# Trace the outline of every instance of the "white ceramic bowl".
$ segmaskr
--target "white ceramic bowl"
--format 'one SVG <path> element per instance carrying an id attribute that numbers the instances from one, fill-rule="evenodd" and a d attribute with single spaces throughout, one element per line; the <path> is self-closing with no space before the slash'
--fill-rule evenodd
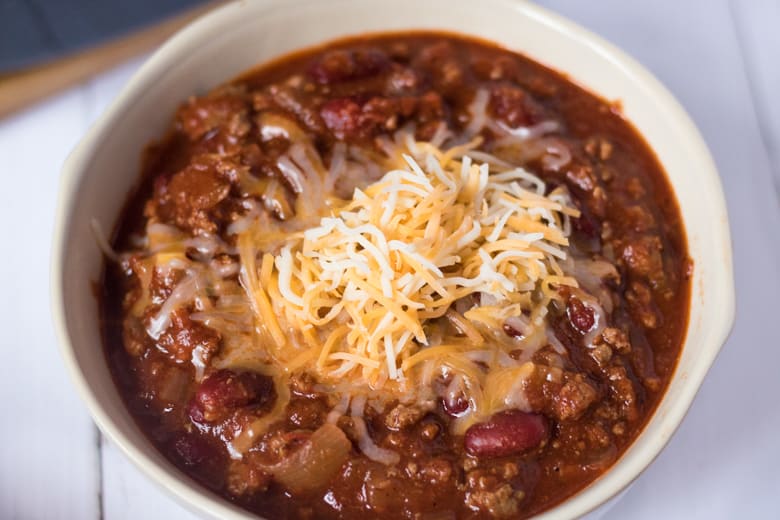
<path id="1" fill-rule="evenodd" d="M 334 0 L 262 0 L 229 4 L 201 18 L 168 41 L 140 69 L 64 164 L 57 214 L 52 263 L 52 308 L 63 355 L 72 377 L 99 427 L 141 470 L 186 505 L 203 514 L 220 518 L 243 518 L 251 515 L 201 488 L 161 456 L 140 431 L 126 409 L 114 385 L 103 355 L 97 305 L 90 284 L 100 278 L 102 257 L 90 230 L 90 220 L 96 218 L 105 230 L 112 229 L 131 186 L 137 181 L 141 151 L 150 140 L 164 133 L 178 104 L 192 93 L 202 93 L 257 64 L 284 53 L 346 35 L 405 29 L 441 29 L 483 37 L 518 51 L 569 76 L 578 83 L 608 99 L 621 101 L 625 114 L 648 141 L 665 168 L 681 206 L 694 268 L 690 323 L 681 360 L 666 395 L 645 430 L 614 467 L 586 489 L 540 516 L 546 519 L 574 518 L 596 510 L 627 487 L 658 455 L 683 418 L 732 325 L 734 309 L 733 279 L 728 221 L 719 179 L 709 152 L 688 116 L 664 87 L 641 66 L 612 45 L 559 16 L 526 2 L 505 0 L 474 1 L 468 0 Z"/>

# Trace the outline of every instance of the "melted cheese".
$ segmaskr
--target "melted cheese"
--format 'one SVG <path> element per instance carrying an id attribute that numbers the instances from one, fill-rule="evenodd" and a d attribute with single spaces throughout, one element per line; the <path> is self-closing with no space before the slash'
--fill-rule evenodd
<path id="1" fill-rule="evenodd" d="M 384 155 L 343 144 L 336 145 L 328 169 L 309 141 L 284 117 L 263 122 L 267 131 L 296 137 L 296 143 L 280 160 L 279 168 L 297 193 L 293 218 L 283 222 L 269 217 L 267 212 L 292 213 L 275 180 L 240 179 L 245 192 L 264 198 L 226 229 L 236 237 L 234 248 L 214 237 L 186 238 L 178 229 L 158 223 L 148 224 L 144 258 L 137 267 L 143 291 L 132 312 L 139 316 L 151 298 L 148 288 L 154 269 L 182 269 L 187 274 L 148 324 L 148 333 L 155 338 L 167 327 L 174 309 L 195 302 L 191 318 L 219 330 L 223 338 L 221 351 L 210 363 L 219 368 L 252 369 L 273 376 L 279 398 L 273 411 L 237 435 L 230 444 L 237 458 L 283 413 L 290 394 L 286 384 L 293 373 L 312 372 L 325 390 L 342 398 L 333 417 L 346 413 L 347 403 L 354 397 L 352 415 L 360 418 L 367 394 L 371 404 L 424 402 L 442 394 L 437 381 L 445 383 L 448 393 L 459 391 L 470 406 L 453 424 L 455 433 L 501 409 L 527 407 L 522 383 L 534 373 L 533 354 L 547 343 L 559 348 L 546 323 L 548 308 L 560 285 L 577 286 L 567 253 L 570 218 L 579 216 L 563 187 L 548 192 L 542 179 L 482 150 L 481 129 L 486 125 L 496 132 L 505 132 L 486 116 L 486 94 L 478 93 L 471 106 L 472 120 L 458 140 L 443 125 L 429 142 L 417 142 L 409 129 L 378 139 Z M 377 180 L 357 188 L 347 200 L 336 197 L 339 177 L 352 185 L 355 178 Z M 377 460 L 394 461 L 394 455 L 382 452 L 363 430 L 360 446 Z M 517 144 L 549 129 L 542 127 L 504 136 Z M 522 326 L 522 336 L 513 339 L 502 330 L 507 320 Z M 238 262 L 216 262 L 217 251 L 238 257 Z M 191 261 L 187 255 L 193 249 L 201 256 Z"/>
<path id="2" fill-rule="evenodd" d="M 566 259 L 568 217 L 579 215 L 562 189 L 545 195 L 546 183 L 526 170 L 473 162 L 467 155 L 481 144 L 481 138 L 444 150 L 431 143 L 415 142 L 407 132 L 384 142 L 388 172 L 376 182 L 355 191 L 351 200 L 332 202 L 329 215 L 302 232 L 291 233 L 276 253 L 264 253 L 260 275 L 254 258 L 262 252 L 250 240 L 263 231 L 251 228 L 237 237 L 241 261 L 241 281 L 251 301 L 260 330 L 273 341 L 277 361 L 285 372 L 309 370 L 326 382 L 348 381 L 356 387 L 403 394 L 415 388 L 424 360 L 463 374 L 479 392 L 473 407 L 486 414 L 504 399 L 490 394 L 492 386 L 484 384 L 499 367 L 498 356 L 483 356 L 478 364 L 468 358 L 470 349 L 510 349 L 490 339 L 508 316 L 531 315 L 526 338 L 544 337 L 544 319 L 550 299 L 557 298 L 556 285 L 576 285 L 575 279 L 563 276 L 555 259 Z M 454 327 L 455 340 L 432 346 L 427 330 L 431 322 L 445 316 Z M 468 308 L 464 315 L 453 310 L 454 303 L 476 296 L 488 296 L 493 304 Z"/>

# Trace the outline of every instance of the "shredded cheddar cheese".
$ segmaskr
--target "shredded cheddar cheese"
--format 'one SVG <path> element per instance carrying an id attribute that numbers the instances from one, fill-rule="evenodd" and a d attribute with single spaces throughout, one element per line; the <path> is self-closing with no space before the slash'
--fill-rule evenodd
<path id="1" fill-rule="evenodd" d="M 362 413 L 362 403 L 421 403 L 443 395 L 468 401 L 467 410 L 452 422 L 453 433 L 461 433 L 475 422 L 506 408 L 528 408 L 522 385 L 535 374 L 534 352 L 548 344 L 556 348 L 545 318 L 560 286 L 577 286 L 567 256 L 570 218 L 579 216 L 564 187 L 548 191 L 542 179 L 480 149 L 483 138 L 466 130 L 458 141 L 444 128 L 429 142 L 418 142 L 407 129 L 378 141 L 383 154 L 336 145 L 328 169 L 309 141 L 299 141 L 280 160 L 280 169 L 298 194 L 293 209 L 287 202 L 275 201 L 279 182 L 243 179 L 256 197 L 247 212 L 225 230 L 236 238 L 233 246 L 217 236 L 188 237 L 177 228 L 157 222 L 148 223 L 143 256 L 134 265 L 143 288 L 132 310 L 139 317 L 150 301 L 149 283 L 154 270 L 179 269 L 186 273 L 150 321 L 146 332 L 155 339 L 169 326 L 171 313 L 186 303 L 196 309 L 189 317 L 219 331 L 223 339 L 219 353 L 210 362 L 216 368 L 257 370 L 274 378 L 278 400 L 273 410 L 250 425 L 231 441 L 231 456 L 239 458 L 271 424 L 282 416 L 289 398 L 288 382 L 297 373 L 311 373 L 325 390 L 340 398 L 339 413 Z M 375 183 L 360 183 L 347 200 L 336 196 L 339 175 L 363 178 L 379 166 L 386 173 L 372 174 Z M 267 122 L 279 132 L 296 132 L 282 119 Z M 365 438 L 361 445 L 383 460 L 388 458 Z M 202 377 L 206 363 L 193 356 L 197 377 Z M 274 210 L 287 216 L 294 211 L 294 218 L 280 221 L 269 216 Z M 508 336 L 504 329 L 510 322 L 521 329 Z M 480 99 L 475 99 L 473 110 L 478 120 Z M 214 258 L 217 252 L 227 252 L 229 260 Z"/>
<path id="2" fill-rule="evenodd" d="M 480 144 L 480 139 L 443 150 L 430 143 L 414 142 L 408 134 L 387 147 L 398 146 L 388 161 L 389 171 L 376 182 L 356 191 L 350 201 L 331 200 L 330 215 L 321 218 L 318 225 L 290 234 L 277 252 L 260 252 L 250 239 L 263 231 L 251 228 L 238 236 L 242 284 L 252 304 L 260 334 L 272 341 L 274 359 L 285 373 L 308 369 L 324 381 L 346 380 L 357 386 L 402 393 L 414 387 L 424 360 L 464 374 L 473 388 L 483 386 L 487 371 L 468 357 L 470 349 L 503 348 L 499 342 L 484 340 L 500 324 L 498 317 L 531 315 L 527 338 L 545 334 L 543 321 L 549 301 L 557 296 L 552 286 L 577 285 L 574 279 L 564 275 L 557 261 L 566 258 L 568 218 L 579 216 L 562 189 L 545 194 L 545 182 L 525 170 L 472 162 L 468 154 Z M 430 337 L 437 319 L 445 317 L 458 335 L 455 342 Z M 491 299 L 491 305 L 467 305 L 464 315 L 453 311 L 455 304 L 481 298 Z M 495 402 L 495 396 L 487 396 L 484 403 Z M 257 267 L 258 255 L 262 254 L 262 265 Z"/>
<path id="3" fill-rule="evenodd" d="M 267 429 L 284 415 L 293 378 L 302 373 L 314 375 L 319 389 L 339 400 L 328 421 L 349 413 L 357 426 L 361 450 L 374 460 L 390 464 L 398 455 L 374 445 L 362 420 L 365 405 L 382 407 L 391 402 L 422 404 L 448 398 L 468 405 L 450 424 L 454 434 L 463 433 L 470 425 L 506 408 L 530 409 L 524 389 L 528 380 L 541 374 L 533 361 L 536 352 L 547 345 L 561 353 L 563 348 L 548 326 L 547 315 L 562 286 L 577 287 L 575 260 L 568 255 L 571 219 L 579 216 L 564 186 L 548 191 L 543 179 L 483 149 L 483 127 L 503 135 L 498 142 L 522 148 L 530 136 L 557 129 L 556 122 L 544 122 L 533 128 L 508 129 L 496 124 L 486 113 L 488 93 L 480 89 L 470 106 L 471 120 L 458 137 L 443 124 L 428 142 L 415 141 L 413 128 L 377 137 L 378 151 L 344 143 L 334 144 L 327 164 L 294 120 L 267 113 L 261 122 L 262 132 L 291 139 L 292 146 L 277 159 L 278 170 L 295 195 L 294 203 L 289 200 L 279 177 L 258 178 L 238 171 L 238 182 L 245 194 L 245 212 L 226 227 L 224 235 L 190 235 L 173 226 L 150 219 L 137 256 L 129 264 L 141 286 L 130 312 L 141 320 L 153 302 L 152 282 L 155 275 L 181 271 L 171 292 L 144 323 L 148 336 L 158 340 L 171 324 L 173 312 L 187 306 L 190 319 L 217 330 L 221 336 L 220 349 L 206 360 L 200 350 L 192 351 L 196 378 L 202 378 L 208 367 L 254 371 L 273 377 L 277 398 L 274 408 L 239 431 L 229 443 L 232 458 L 240 458 Z M 584 338 L 590 343 L 604 326 L 596 300 L 588 304 L 596 313 L 596 327 Z M 98 242 L 110 259 L 121 260 L 104 238 Z"/>

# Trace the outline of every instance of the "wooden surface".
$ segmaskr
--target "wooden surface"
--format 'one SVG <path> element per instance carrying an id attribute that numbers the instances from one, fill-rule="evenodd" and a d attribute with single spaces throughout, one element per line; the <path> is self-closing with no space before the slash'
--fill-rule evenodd
<path id="1" fill-rule="evenodd" d="M 675 94 L 699 126 L 716 159 L 726 192 L 734 242 L 737 290 L 737 321 L 732 335 L 708 377 L 687 418 L 666 449 L 607 516 L 611 519 L 780 519 L 780 404 L 780 342 L 777 331 L 780 284 L 780 176 L 778 157 L 780 149 L 780 3 L 776 0 L 661 0 L 652 2 L 544 0 L 543 4 L 579 22 L 622 47 L 653 71 Z M 48 312 L 48 267 L 53 213 L 60 167 L 68 152 L 142 61 L 137 59 L 0 123 L 0 217 L 4 232 L 1 276 L 0 324 L 3 359 L 0 370 L 0 519 L 76 519 L 195 518 L 147 481 L 93 425 L 66 376 L 58 354 Z"/>

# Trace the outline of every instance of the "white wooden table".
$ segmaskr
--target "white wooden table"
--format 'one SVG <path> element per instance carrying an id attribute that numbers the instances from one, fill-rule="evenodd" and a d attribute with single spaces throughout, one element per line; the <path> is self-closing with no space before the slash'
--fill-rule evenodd
<path id="1" fill-rule="evenodd" d="M 543 0 L 545 4 L 610 39 L 644 63 L 673 91 L 699 126 L 717 161 L 728 201 L 734 244 L 737 291 L 737 321 L 732 335 L 708 377 L 687 418 L 666 449 L 607 517 L 612 519 L 679 518 L 691 519 L 780 518 L 780 227 L 780 0 L 671 0 L 636 2 L 617 0 Z M 0 270 L 0 346 L 0 519 L 74 519 L 193 518 L 143 477 L 96 429 L 63 370 L 50 323 L 48 297 L 48 269 L 53 213 L 60 167 L 68 152 L 142 61 L 138 59 L 0 123 L 0 218 L 2 233 L 2 263 Z"/>

